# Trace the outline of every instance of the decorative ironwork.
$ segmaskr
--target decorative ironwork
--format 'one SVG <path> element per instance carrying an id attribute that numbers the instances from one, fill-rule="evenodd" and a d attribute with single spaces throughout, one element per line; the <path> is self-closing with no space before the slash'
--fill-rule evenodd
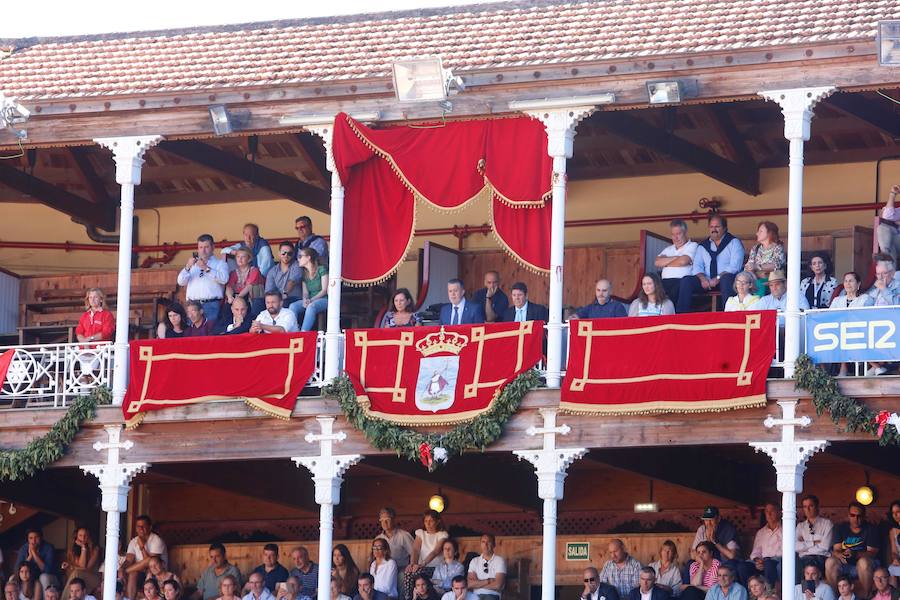
<path id="1" fill-rule="evenodd" d="M 0 348 L 0 353 L 15 348 L 15 354 L 0 392 L 0 407 L 22 408 L 35 407 L 64 407 L 78 396 L 86 394 L 101 386 L 111 387 L 113 364 L 113 347 L 111 343 L 89 344 L 46 344 Z"/>

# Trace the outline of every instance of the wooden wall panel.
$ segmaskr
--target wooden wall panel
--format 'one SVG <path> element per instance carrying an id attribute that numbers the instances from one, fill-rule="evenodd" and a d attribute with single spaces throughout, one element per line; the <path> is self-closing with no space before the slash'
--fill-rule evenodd
<path id="1" fill-rule="evenodd" d="M 20 302 L 27 303 L 34 302 L 36 290 L 57 289 L 86 289 L 92 287 L 111 288 L 116 289 L 118 281 L 118 277 L 115 271 L 105 272 L 43 276 L 29 276 L 21 278 L 20 297 Z M 170 287 L 175 290 L 178 269 L 152 269 L 132 269 L 132 286 L 163 286 Z"/>

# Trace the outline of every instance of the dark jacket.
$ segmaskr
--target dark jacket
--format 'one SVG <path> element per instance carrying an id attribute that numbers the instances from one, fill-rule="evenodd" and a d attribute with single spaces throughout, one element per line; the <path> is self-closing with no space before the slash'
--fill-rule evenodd
<path id="1" fill-rule="evenodd" d="M 597 598 L 604 598 L 604 596 L 606 600 L 621 600 L 617 589 L 613 586 L 609 584 L 604 582 L 600 582 L 598 588 L 598 593 Z"/>
<path id="2" fill-rule="evenodd" d="M 530 321 L 535 320 L 547 321 L 549 318 L 549 312 L 547 307 L 539 304 L 533 303 L 529 301 L 526 307 L 526 320 Z M 501 320 L 507 322 L 515 322 L 516 309 L 514 305 L 510 305 L 503 314 Z"/>
<path id="3" fill-rule="evenodd" d="M 664 590 L 658 587 L 654 587 L 651 592 L 651 600 L 670 600 L 670 594 Z M 628 600 L 641 600 L 641 593 L 639 587 L 635 587 L 629 594 Z"/>
<path id="4" fill-rule="evenodd" d="M 466 300 L 460 319 L 460 324 L 479 324 L 485 322 L 484 308 L 471 300 Z M 441 325 L 451 325 L 453 313 L 451 304 L 447 303 L 442 306 L 440 313 L 440 321 Z"/>

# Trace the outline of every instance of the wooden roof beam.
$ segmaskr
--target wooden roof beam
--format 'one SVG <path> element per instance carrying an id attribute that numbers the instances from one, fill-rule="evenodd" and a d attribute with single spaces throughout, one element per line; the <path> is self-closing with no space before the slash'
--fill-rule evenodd
<path id="1" fill-rule="evenodd" d="M 4 164 L 0 164 L 0 183 L 30 196 L 45 205 L 68 215 L 80 222 L 95 225 L 102 229 L 110 231 L 115 230 L 115 214 L 110 205 L 104 206 L 87 200 L 21 170 Z"/>
<path id="2" fill-rule="evenodd" d="M 87 147 L 80 146 L 68 147 L 68 151 L 76 166 L 76 170 L 83 183 L 87 189 L 90 197 L 89 199 L 95 203 L 105 206 L 113 204 L 104 183 L 98 176 L 90 162 L 88 155 L 90 152 Z"/>
<path id="3" fill-rule="evenodd" d="M 162 150 L 230 176 L 245 181 L 315 210 L 328 214 L 330 213 L 329 192 L 295 178 L 202 142 L 185 140 L 186 141 L 163 141 L 157 146 Z"/>
<path id="4" fill-rule="evenodd" d="M 742 165 L 757 167 L 756 162 L 747 145 L 745 140 L 738 130 L 727 110 L 723 105 L 709 105 L 709 111 L 715 127 L 718 131 L 724 143 L 729 149 L 733 162 Z"/>
<path id="5" fill-rule="evenodd" d="M 853 117 L 873 127 L 890 136 L 895 140 L 900 139 L 900 118 L 894 108 L 886 103 L 869 100 L 860 94 L 843 92 L 832 95 L 826 103 L 830 106 L 849 116 Z M 815 131 L 815 123 L 812 130 Z"/>
<path id="6" fill-rule="evenodd" d="M 755 164 L 743 165 L 729 161 L 706 149 L 694 145 L 637 117 L 632 116 L 620 111 L 595 113 L 591 118 L 591 122 L 605 128 L 612 134 L 653 151 L 665 155 L 702 173 L 750 195 L 760 195 L 759 180 L 759 170 Z"/>
<path id="7" fill-rule="evenodd" d="M 330 190 L 331 175 L 327 168 L 325 151 L 324 146 L 320 138 L 308 133 L 297 133 L 295 138 L 299 146 L 301 156 L 311 164 L 312 164 L 319 177 L 321 182 L 327 190 Z"/>

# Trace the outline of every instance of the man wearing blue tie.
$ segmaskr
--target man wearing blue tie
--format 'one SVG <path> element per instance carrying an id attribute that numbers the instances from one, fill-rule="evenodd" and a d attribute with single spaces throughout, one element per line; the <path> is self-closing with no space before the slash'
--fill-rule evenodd
<path id="1" fill-rule="evenodd" d="M 510 296 L 512 300 L 512 306 L 508 307 L 504 313 L 502 320 L 508 322 L 521 322 L 535 320 L 547 321 L 549 317 L 549 311 L 544 305 L 528 302 L 528 290 L 526 284 L 522 282 L 517 282 L 511 286 Z"/>
<path id="2" fill-rule="evenodd" d="M 467 302 L 465 298 L 465 290 L 463 282 L 459 279 L 451 279 L 448 283 L 448 295 L 449 303 L 442 306 L 440 314 L 440 324 L 445 325 L 476 324 L 485 322 L 484 308 L 476 304 Z"/>

